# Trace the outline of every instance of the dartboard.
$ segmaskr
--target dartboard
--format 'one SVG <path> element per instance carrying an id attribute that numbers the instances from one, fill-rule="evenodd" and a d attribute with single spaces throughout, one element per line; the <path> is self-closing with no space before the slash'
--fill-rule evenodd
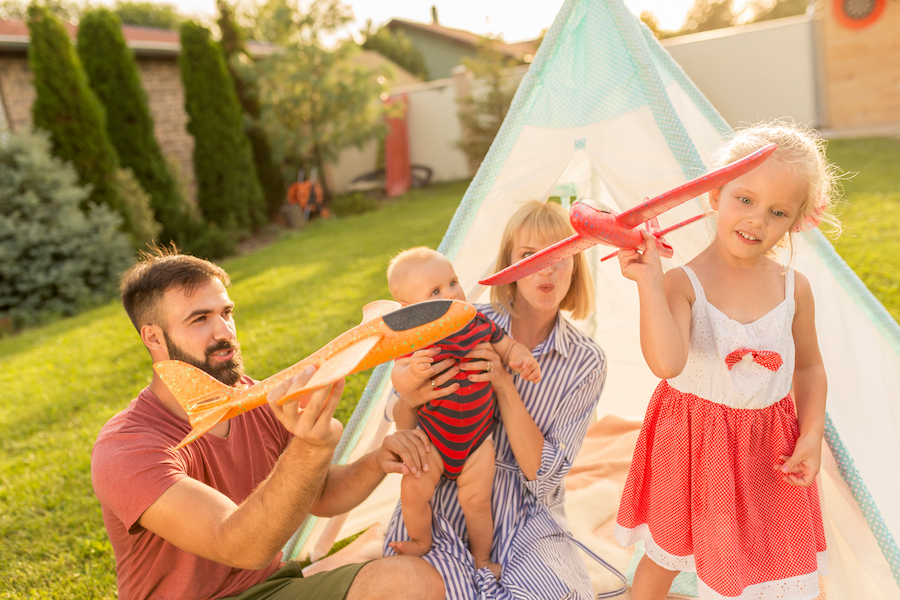
<path id="1" fill-rule="evenodd" d="M 848 28 L 858 29 L 866 27 L 878 20 L 885 7 L 886 0 L 834 0 L 833 4 L 833 8 L 837 21 Z"/>

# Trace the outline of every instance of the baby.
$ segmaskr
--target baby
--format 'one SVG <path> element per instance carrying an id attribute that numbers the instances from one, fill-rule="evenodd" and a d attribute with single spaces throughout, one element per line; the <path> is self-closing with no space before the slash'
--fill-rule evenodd
<path id="1" fill-rule="evenodd" d="M 461 371 L 444 386 L 459 383 L 458 391 L 423 404 L 417 411 L 418 426 L 426 432 L 442 459 L 442 467 L 422 473 L 421 479 L 405 475 L 401 485 L 401 510 L 410 540 L 389 544 L 399 554 L 422 556 L 430 550 L 432 543 L 431 529 L 432 521 L 430 502 L 441 475 L 457 482 L 459 501 L 463 511 L 469 536 L 470 548 L 477 569 L 489 567 L 499 579 L 501 567 L 490 560 L 493 536 L 493 520 L 491 508 L 491 493 L 495 467 L 492 433 L 497 423 L 496 402 L 490 382 L 468 382 L 466 371 Z M 479 312 L 473 320 L 461 330 L 435 344 L 440 350 L 436 357 L 426 348 L 396 362 L 392 372 L 392 384 L 400 395 L 413 392 L 436 375 L 431 364 L 451 357 L 460 361 L 481 342 L 488 341 L 504 363 L 532 382 L 540 382 L 540 369 L 536 360 L 525 346 L 513 340 L 491 321 Z M 417 247 L 402 252 L 391 261 L 387 273 L 390 290 L 394 299 L 404 306 L 432 299 L 467 300 L 450 261 L 440 253 L 425 247 Z M 398 419 L 397 427 L 413 426 Z M 493 371 L 493 363 L 488 363 L 486 372 Z"/>

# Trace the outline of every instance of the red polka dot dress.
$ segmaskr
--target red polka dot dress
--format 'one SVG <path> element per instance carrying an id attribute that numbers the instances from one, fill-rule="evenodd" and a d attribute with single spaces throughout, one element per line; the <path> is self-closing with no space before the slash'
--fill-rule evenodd
<path id="1" fill-rule="evenodd" d="M 651 398 L 636 447 L 617 518 L 615 538 L 627 547 L 643 539 L 648 557 L 669 570 L 697 572 L 700 598 L 713 600 L 736 599 L 746 600 L 811 599 L 819 597 L 818 576 L 827 572 L 827 558 L 817 487 L 804 488 L 790 485 L 773 469 L 780 455 L 791 455 L 799 430 L 790 391 L 795 359 L 791 329 L 794 315 L 794 271 L 788 267 L 785 278 L 785 300 L 763 317 L 747 325 L 729 318 L 708 302 L 694 271 L 684 266 L 695 292 L 692 314 L 689 357 L 681 375 L 661 382 Z"/>

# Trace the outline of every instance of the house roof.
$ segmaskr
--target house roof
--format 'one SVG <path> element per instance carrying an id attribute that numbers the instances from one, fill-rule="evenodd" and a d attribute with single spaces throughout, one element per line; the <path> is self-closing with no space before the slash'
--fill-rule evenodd
<path id="1" fill-rule="evenodd" d="M 139 55 L 167 55 L 174 56 L 180 53 L 180 37 L 177 31 L 148 27 L 129 25 L 123 25 L 122 30 L 127 45 Z M 28 28 L 26 22 L 0 19 L 0 51 L 26 52 L 30 39 Z M 271 55 L 278 49 L 272 44 L 253 41 L 247 41 L 247 49 L 251 56 L 257 57 Z M 77 32 L 77 26 L 68 23 L 64 25 L 69 32 L 71 38 L 75 39 Z"/>
<path id="2" fill-rule="evenodd" d="M 446 27 L 435 23 L 428 24 L 394 18 L 386 26 L 391 29 L 408 29 L 420 31 L 437 36 L 458 44 L 474 48 L 486 38 L 468 31 Z M 511 44 L 496 40 L 491 43 L 492 47 L 511 58 L 525 62 L 529 62 L 537 50 L 539 40 L 535 39 Z"/>

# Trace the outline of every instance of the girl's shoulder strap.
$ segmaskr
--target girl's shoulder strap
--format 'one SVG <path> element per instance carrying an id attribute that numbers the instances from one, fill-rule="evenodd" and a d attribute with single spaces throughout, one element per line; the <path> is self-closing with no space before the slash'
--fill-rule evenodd
<path id="1" fill-rule="evenodd" d="M 693 288 L 695 296 L 695 301 L 700 300 L 705 300 L 705 294 L 702 286 L 695 272 L 691 268 L 686 265 L 683 265 L 679 267 L 685 272 L 689 279 Z"/>
<path id="2" fill-rule="evenodd" d="M 794 298 L 795 284 L 795 272 L 793 267 L 787 266 L 785 272 L 785 298 L 790 299 Z"/>

